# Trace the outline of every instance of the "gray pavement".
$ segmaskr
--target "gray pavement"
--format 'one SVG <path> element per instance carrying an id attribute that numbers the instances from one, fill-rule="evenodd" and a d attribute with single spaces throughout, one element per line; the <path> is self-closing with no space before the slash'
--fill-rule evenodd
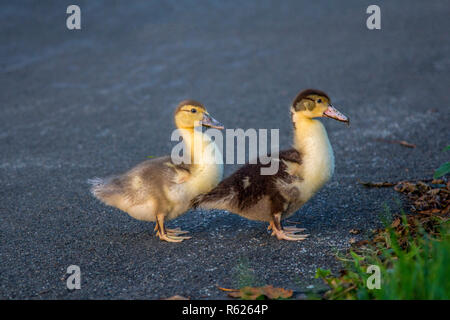
<path id="1" fill-rule="evenodd" d="M 0 5 L 0 298 L 29 299 L 159 299 L 177 294 L 197 299 L 226 298 L 215 286 L 235 287 L 239 281 L 238 261 L 246 260 L 257 282 L 303 291 L 310 285 L 320 288 L 320 281 L 313 279 L 317 267 L 339 270 L 334 252 L 349 247 L 350 229 L 363 229 L 361 237 L 380 224 L 379 216 L 385 204 L 397 209 L 399 196 L 391 189 L 366 189 L 356 183 L 358 179 L 372 181 L 428 178 L 448 156 L 440 151 L 449 142 L 450 84 L 449 1 L 379 1 L 382 13 L 382 30 L 370 32 L 365 26 L 367 6 L 373 1 L 97 1 L 76 1 L 82 12 L 82 31 L 66 30 L 66 7 L 74 1 L 2 1 Z M 281 147 L 288 147 L 292 137 L 288 106 L 298 91 L 308 87 L 322 89 L 332 97 L 334 104 L 352 119 L 351 127 L 324 119 L 336 156 L 336 172 L 333 180 L 290 220 L 300 221 L 312 236 L 306 241 L 298 243 L 277 241 L 268 234 L 263 223 L 249 221 L 223 211 L 189 212 L 169 224 L 190 231 L 193 238 L 180 244 L 160 242 L 152 233 L 153 224 L 134 220 L 124 213 L 101 204 L 89 195 L 86 179 L 123 171 L 150 156 L 166 155 L 171 151 L 172 113 L 177 102 L 188 97 L 202 101 L 214 117 L 230 128 L 280 128 Z M 69 291 L 65 284 L 67 266 L 75 264 L 82 268 L 82 290 Z M 414 150 L 376 140 L 381 138 L 405 140 L 418 146 Z M 229 165 L 224 171 L 227 176 L 238 167 Z"/>

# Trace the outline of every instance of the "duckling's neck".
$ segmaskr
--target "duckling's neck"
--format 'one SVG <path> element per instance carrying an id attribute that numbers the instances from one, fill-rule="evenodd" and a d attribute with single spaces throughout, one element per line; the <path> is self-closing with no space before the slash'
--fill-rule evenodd
<path id="1" fill-rule="evenodd" d="M 189 154 L 190 163 L 196 166 L 217 165 L 223 165 L 222 155 L 220 151 L 215 143 L 208 134 L 202 132 L 201 127 L 195 128 L 179 129 L 183 138 L 183 142 L 185 145 L 185 149 Z"/>
<path id="2" fill-rule="evenodd" d="M 190 155 L 191 172 L 193 175 L 189 182 L 192 192 L 201 193 L 209 191 L 219 183 L 223 176 L 223 158 L 221 152 L 215 143 L 208 134 L 202 133 L 201 128 L 195 129 L 188 128 L 190 129 L 180 129 L 184 145 L 185 143 L 185 149 Z"/>
<path id="3" fill-rule="evenodd" d="M 306 189 L 304 196 L 308 198 L 316 192 L 330 179 L 334 172 L 334 154 L 325 128 L 320 121 L 298 115 L 293 115 L 294 131 L 294 143 L 293 147 L 302 154 L 302 176 Z"/>

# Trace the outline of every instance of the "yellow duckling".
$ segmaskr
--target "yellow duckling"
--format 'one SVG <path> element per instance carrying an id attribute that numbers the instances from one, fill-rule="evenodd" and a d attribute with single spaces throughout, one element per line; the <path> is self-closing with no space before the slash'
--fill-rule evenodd
<path id="1" fill-rule="evenodd" d="M 178 217 L 189 209 L 191 200 L 198 195 L 209 191 L 217 185 L 223 176 L 223 164 L 216 163 L 213 152 L 203 152 L 203 150 L 211 150 L 210 144 L 214 143 L 207 134 L 203 134 L 199 140 L 195 138 L 200 125 L 221 129 L 224 127 L 213 118 L 209 114 L 201 103 L 191 100 L 187 100 L 179 103 L 174 116 L 175 124 L 181 134 L 185 148 L 188 152 L 189 163 L 175 164 L 170 156 L 162 157 L 144 161 L 125 173 L 106 178 L 95 178 L 88 181 L 92 184 L 91 191 L 94 196 L 107 205 L 115 207 L 126 212 L 131 216 L 139 220 L 156 221 L 155 230 L 160 239 L 171 242 L 180 242 L 191 237 L 180 236 L 188 232 L 177 229 L 166 229 L 163 222 Z M 200 141 L 201 146 L 200 151 L 194 160 L 194 142 Z M 220 152 L 214 144 L 215 152 Z"/>
<path id="2" fill-rule="evenodd" d="M 294 129 L 294 141 L 292 149 L 281 151 L 275 161 L 279 161 L 279 168 L 275 175 L 261 175 L 261 168 L 271 166 L 259 163 L 245 165 L 223 181 L 208 193 L 200 195 L 193 200 L 193 207 L 199 207 L 207 209 L 223 209 L 252 220 L 266 221 L 270 223 L 269 228 L 278 239 L 299 241 L 304 239 L 309 235 L 299 234 L 303 229 L 292 227 L 283 228 L 280 221 L 289 217 L 311 198 L 332 176 L 334 171 L 334 155 L 324 125 L 315 118 L 326 117 L 349 123 L 349 119 L 334 108 L 327 94 L 319 90 L 309 89 L 299 93 L 291 105 L 291 112 Z"/>

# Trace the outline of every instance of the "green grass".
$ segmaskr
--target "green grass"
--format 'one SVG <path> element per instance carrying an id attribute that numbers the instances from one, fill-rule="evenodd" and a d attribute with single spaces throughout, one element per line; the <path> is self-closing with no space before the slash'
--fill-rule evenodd
<path id="1" fill-rule="evenodd" d="M 447 163 L 444 163 L 438 168 L 436 170 L 433 177 L 435 179 L 439 178 L 445 175 L 450 173 L 450 162 L 445 162 Z M 449 151 L 450 149 L 450 145 L 443 149 L 443 151 Z"/>
<path id="2" fill-rule="evenodd" d="M 394 253 L 399 257 L 392 261 L 392 268 L 386 268 L 382 271 L 384 282 L 381 290 L 374 290 L 374 297 L 378 299 L 450 299 L 450 280 L 449 276 L 450 262 L 450 240 L 447 235 L 443 240 L 422 238 L 418 243 L 411 246 L 409 252 L 396 248 Z M 364 296 L 369 297 L 370 293 L 366 292 Z"/>
<path id="3" fill-rule="evenodd" d="M 369 247 L 358 253 L 351 251 L 349 256 L 340 258 L 345 267 L 344 272 L 339 276 L 333 276 L 329 270 L 318 269 L 315 277 L 323 279 L 330 289 L 325 295 L 325 299 L 373 299 L 400 300 L 417 299 L 421 300 L 428 299 L 450 299 L 450 244 L 449 227 L 448 222 L 441 226 L 440 236 L 431 236 L 423 230 L 413 238 L 408 234 L 408 244 L 406 248 L 399 245 L 398 234 L 390 227 L 385 234 L 387 246 L 383 247 Z M 381 288 L 369 290 L 366 284 L 370 274 L 366 273 L 368 265 L 375 265 L 380 267 L 381 277 Z M 406 224 L 406 217 L 402 222 Z"/>

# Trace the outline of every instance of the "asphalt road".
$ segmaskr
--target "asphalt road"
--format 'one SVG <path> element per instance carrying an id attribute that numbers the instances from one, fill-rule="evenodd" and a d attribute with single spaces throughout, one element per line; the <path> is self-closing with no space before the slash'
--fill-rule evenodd
<path id="1" fill-rule="evenodd" d="M 340 269 L 334 255 L 336 250 L 348 248 L 352 228 L 362 229 L 362 236 L 378 225 L 385 205 L 397 209 L 399 196 L 391 189 L 364 189 L 356 180 L 374 181 L 428 178 L 448 156 L 440 151 L 449 143 L 450 85 L 449 1 L 381 1 L 381 30 L 370 31 L 366 27 L 366 9 L 373 1 L 95 1 L 78 1 L 82 14 L 82 30 L 69 32 L 66 27 L 66 7 L 74 1 L 2 1 L 0 13 L 0 298 L 27 299 L 113 298 L 128 299 L 159 299 L 177 294 L 193 298 L 226 298 L 215 286 L 234 287 L 250 272 L 256 284 L 271 284 L 302 291 L 311 284 L 319 289 L 321 283 L 313 279 L 316 267 Z M 351 118 L 351 127 L 324 119 L 336 156 L 336 172 L 333 180 L 292 218 L 308 229 L 310 239 L 298 243 L 277 241 L 267 233 L 265 224 L 249 221 L 222 211 L 189 212 L 169 224 L 190 231 L 193 238 L 180 244 L 161 242 L 152 233 L 153 225 L 130 218 L 127 214 L 101 204 L 89 195 L 86 179 L 124 171 L 148 157 L 168 154 L 174 144 L 170 140 L 173 108 L 181 99 L 192 98 L 203 102 L 214 117 L 230 128 L 280 128 L 281 147 L 288 147 L 292 138 L 288 106 L 298 91 L 309 86 L 328 92 L 337 108 Z M 80 290 L 69 291 L 66 287 L 68 265 L 80 265 L 82 278 Z M 416 144 L 414 149 L 383 142 L 376 139 L 397 139 Z M 237 166 L 226 165 L 225 175 L 230 174 Z M 238 271 L 243 260 L 250 270 Z"/>

